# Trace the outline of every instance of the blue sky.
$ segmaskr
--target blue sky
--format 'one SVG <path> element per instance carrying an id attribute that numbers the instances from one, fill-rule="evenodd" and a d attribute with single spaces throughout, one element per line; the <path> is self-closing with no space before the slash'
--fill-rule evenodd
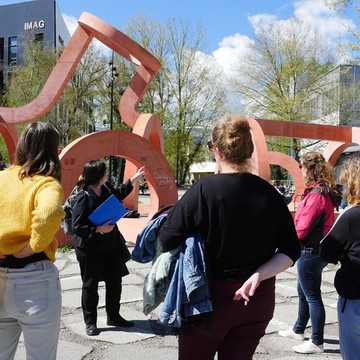
<path id="1" fill-rule="evenodd" d="M 359 20 L 353 13 L 350 21 L 330 10 L 325 6 L 323 0 L 190 0 L 138 0 L 134 1 L 110 0 L 57 0 L 58 5 L 70 29 L 70 32 L 74 31 L 77 25 L 76 21 L 84 11 L 91 13 L 112 25 L 121 29 L 134 16 L 141 13 L 148 15 L 158 20 L 174 17 L 187 18 L 195 23 L 199 21 L 203 24 L 207 32 L 207 47 L 204 51 L 210 55 L 214 55 L 216 59 L 223 67 L 227 66 L 226 61 L 233 56 L 241 55 L 248 44 L 250 38 L 259 24 L 281 21 L 286 21 L 289 17 L 293 16 L 307 23 L 321 34 L 325 39 L 334 44 L 348 35 L 347 28 L 357 29 L 359 25 Z M 0 0 L 0 5 L 18 2 L 22 0 Z"/>
<path id="2" fill-rule="evenodd" d="M 254 26 L 251 20 L 261 15 L 275 17 L 283 20 L 303 11 L 303 17 L 306 13 L 315 26 L 318 19 L 322 24 L 327 17 L 328 23 L 331 17 L 336 15 L 327 11 L 322 0 L 234 0 L 140 0 L 133 1 L 111 0 L 56 0 L 61 12 L 69 18 L 78 19 L 82 12 L 86 11 L 98 17 L 112 25 L 121 28 L 135 15 L 141 13 L 147 14 L 159 20 L 171 17 L 183 17 L 195 22 L 199 21 L 204 24 L 207 31 L 208 47 L 209 53 L 218 49 L 221 45 L 222 40 L 237 34 L 249 36 L 253 33 Z M 18 0 L 0 0 L 0 5 L 24 1 Z M 344 34 L 339 21 L 339 35 Z M 335 28 L 330 30 L 334 32 Z"/>

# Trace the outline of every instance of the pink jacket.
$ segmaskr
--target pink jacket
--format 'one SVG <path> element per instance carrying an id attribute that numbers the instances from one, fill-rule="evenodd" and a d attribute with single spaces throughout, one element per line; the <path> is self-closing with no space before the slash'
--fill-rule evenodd
<path id="1" fill-rule="evenodd" d="M 323 183 L 316 183 L 314 187 L 307 188 L 304 193 L 302 202 L 298 206 L 295 216 L 295 225 L 298 237 L 303 245 L 307 245 L 304 247 L 317 247 L 324 236 L 328 233 L 335 221 L 334 208 L 335 207 L 328 193 L 329 190 L 325 187 Z"/>

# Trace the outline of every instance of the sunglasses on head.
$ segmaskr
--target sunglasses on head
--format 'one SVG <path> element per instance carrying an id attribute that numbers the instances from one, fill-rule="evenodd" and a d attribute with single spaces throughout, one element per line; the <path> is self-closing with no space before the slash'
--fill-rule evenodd
<path id="1" fill-rule="evenodd" d="M 211 150 L 212 150 L 214 146 L 213 147 L 213 143 L 211 139 L 207 141 L 207 145 L 210 151 Z"/>

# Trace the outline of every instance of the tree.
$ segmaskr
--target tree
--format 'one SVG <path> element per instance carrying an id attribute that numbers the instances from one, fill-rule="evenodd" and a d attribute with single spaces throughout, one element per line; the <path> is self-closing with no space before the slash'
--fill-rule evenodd
<path id="1" fill-rule="evenodd" d="M 154 112 L 160 116 L 165 136 L 165 154 L 174 172 L 176 180 L 180 184 L 185 183 L 192 163 L 205 160 L 204 144 L 215 121 L 219 120 L 224 112 L 224 87 L 222 81 L 223 76 L 220 69 L 212 58 L 204 55 L 202 51 L 205 43 L 205 32 L 199 24 L 195 29 L 190 22 L 186 20 L 169 19 L 164 24 L 142 16 L 133 19 L 126 29 L 126 33 L 152 53 L 162 64 L 162 68 L 156 76 L 139 107 L 143 111 Z"/>
<path id="2" fill-rule="evenodd" d="M 352 37 L 346 44 L 345 47 L 347 52 L 350 52 L 350 59 L 349 63 L 352 64 L 360 65 L 360 32 L 358 27 L 353 27 L 348 26 L 348 30 Z M 357 18 L 360 18 L 360 5 L 358 1 L 350 0 L 324 0 L 325 4 L 336 11 L 341 14 L 346 14 L 348 10 L 349 12 L 352 11 L 357 15 Z"/>
<path id="3" fill-rule="evenodd" d="M 55 64 L 58 57 L 58 52 L 48 47 L 44 47 L 41 42 L 34 41 L 35 36 L 33 32 L 29 32 L 18 45 L 23 47 L 22 60 L 22 66 L 10 67 L 6 69 L 9 75 L 7 83 L 1 98 L 1 106 L 15 107 L 24 105 L 32 101 L 38 95 L 50 74 Z M 9 162 L 9 158 L 4 140 L 1 136 L 0 139 L 0 154 L 2 158 Z M 16 126 L 20 132 L 27 125 L 21 124 Z M 47 120 L 51 116 L 45 115 L 42 120 Z"/>
<path id="4" fill-rule="evenodd" d="M 101 106 L 98 96 L 98 85 L 105 76 L 108 71 L 108 63 L 101 51 L 92 44 L 88 48 L 69 83 L 53 109 L 39 120 L 42 121 L 47 121 L 55 125 L 60 133 L 61 141 L 61 145 L 65 146 L 72 141 L 82 135 L 94 131 L 98 113 Z M 10 107 L 19 106 L 26 104 L 32 101 L 40 92 L 52 71 L 59 57 L 61 52 L 53 49 L 33 40 L 33 37 L 29 36 L 21 44 L 24 49 L 22 60 L 22 64 L 12 69 L 11 76 L 4 95 L 6 105 Z"/>
<path id="5" fill-rule="evenodd" d="M 249 113 L 256 117 L 266 117 L 292 121 L 302 121 L 309 122 L 315 120 L 314 116 L 316 104 L 311 101 L 316 95 L 324 94 L 324 85 L 322 80 L 334 67 L 334 58 L 325 41 L 308 26 L 294 19 L 290 19 L 285 22 L 279 22 L 269 25 L 263 25 L 255 35 L 250 46 L 250 52 L 237 60 L 233 82 L 235 93 L 241 96 Z M 297 159 L 303 146 L 300 140 L 294 139 L 285 142 L 279 138 L 270 143 L 276 150 L 276 145 L 280 143 L 287 148 L 286 154 L 292 151 Z"/>
<path id="6" fill-rule="evenodd" d="M 81 60 L 67 87 L 58 101 L 56 114 L 50 121 L 57 125 L 64 145 L 85 134 L 95 131 L 99 118 L 99 113 L 101 113 L 102 105 L 99 96 L 99 87 L 102 82 L 102 79 L 106 77 L 108 72 L 108 62 L 104 54 L 92 43 L 91 43 Z"/>

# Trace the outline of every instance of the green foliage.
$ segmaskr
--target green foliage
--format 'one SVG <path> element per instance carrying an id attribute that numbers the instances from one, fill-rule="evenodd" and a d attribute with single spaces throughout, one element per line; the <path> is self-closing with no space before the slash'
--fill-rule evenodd
<path id="1" fill-rule="evenodd" d="M 59 247 L 57 251 L 62 252 L 60 253 L 64 253 L 69 252 L 73 250 L 73 247 L 69 245 L 65 245 L 61 247 Z"/>
<path id="2" fill-rule="evenodd" d="M 57 60 L 57 55 L 56 51 L 48 47 L 43 47 L 42 43 L 34 41 L 34 33 L 29 33 L 18 45 L 23 48 L 22 65 L 11 69 L 11 76 L 7 85 L 7 89 L 4 95 L 4 101 L 8 107 L 14 107 L 24 105 L 30 102 L 38 95 L 49 76 Z"/>
<path id="3" fill-rule="evenodd" d="M 139 107 L 142 111 L 159 114 L 164 132 L 165 146 L 165 154 L 179 184 L 185 183 L 191 164 L 198 161 L 203 161 L 206 157 L 203 144 L 215 122 L 223 115 L 225 107 L 225 91 L 221 80 L 223 75 L 212 58 L 200 55 L 204 45 L 205 33 L 199 24 L 196 28 L 188 21 L 173 19 L 161 23 L 142 15 L 132 19 L 126 29 L 127 34 L 146 48 L 162 63 L 162 68 L 156 76 Z"/>

